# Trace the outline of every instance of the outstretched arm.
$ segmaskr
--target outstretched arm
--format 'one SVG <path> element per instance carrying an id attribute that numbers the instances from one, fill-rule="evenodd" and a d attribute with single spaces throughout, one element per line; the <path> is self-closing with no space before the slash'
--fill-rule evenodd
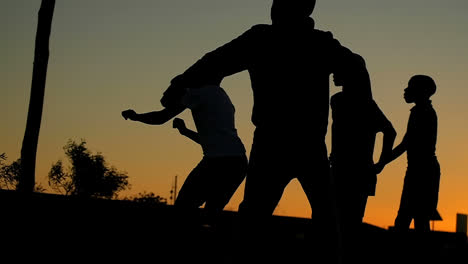
<path id="1" fill-rule="evenodd" d="M 122 116 L 126 119 L 130 119 L 130 120 L 152 125 L 160 125 L 165 123 L 174 117 L 182 112 L 186 108 L 182 107 L 176 107 L 172 108 L 165 108 L 159 111 L 155 111 L 151 112 L 138 114 L 133 109 L 126 110 L 122 112 Z"/>
<path id="2" fill-rule="evenodd" d="M 406 136 L 405 136 L 401 143 L 395 148 L 392 151 L 389 157 L 386 161 L 386 163 L 390 163 L 391 162 L 403 154 L 407 149 L 407 143 Z"/>
<path id="3" fill-rule="evenodd" d="M 173 128 L 175 128 L 179 130 L 180 134 L 181 134 L 191 139 L 197 143 L 200 144 L 199 135 L 198 133 L 187 128 L 185 124 L 184 120 L 183 120 L 179 118 L 175 118 L 173 121 Z"/>
<path id="4" fill-rule="evenodd" d="M 380 172 L 386 164 L 387 164 L 391 162 L 403 154 L 407 149 L 407 142 L 406 135 L 405 135 L 401 143 L 396 147 L 385 157 L 379 161 L 376 165 L 376 169 L 377 173 L 381 173 Z"/>

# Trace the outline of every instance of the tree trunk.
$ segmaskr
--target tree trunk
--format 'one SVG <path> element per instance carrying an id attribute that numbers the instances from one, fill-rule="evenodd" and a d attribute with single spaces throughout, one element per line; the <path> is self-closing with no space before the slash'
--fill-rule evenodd
<path id="1" fill-rule="evenodd" d="M 33 192 L 35 184 L 35 173 L 37 148 L 41 122 L 46 81 L 49 53 L 49 40 L 51 31 L 51 27 L 55 4 L 55 0 L 42 0 L 38 16 L 38 23 L 36 35 L 35 49 L 32 80 L 29 105 L 26 127 L 21 152 L 21 173 L 18 185 L 17 190 L 28 193 Z"/>

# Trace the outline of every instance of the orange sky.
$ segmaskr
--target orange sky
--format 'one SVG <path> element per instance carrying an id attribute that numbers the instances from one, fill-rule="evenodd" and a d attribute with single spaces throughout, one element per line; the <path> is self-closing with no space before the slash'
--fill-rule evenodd
<path id="1" fill-rule="evenodd" d="M 158 127 L 128 122 L 121 118 L 120 111 L 133 107 L 138 113 L 160 109 L 159 99 L 173 76 L 180 73 L 204 54 L 240 34 L 254 24 L 269 23 L 270 0 L 249 1 L 207 0 L 194 1 L 182 0 L 137 0 L 129 2 L 124 0 L 78 1 L 57 1 L 52 30 L 49 70 L 37 162 L 37 180 L 47 187 L 47 174 L 55 160 L 66 159 L 62 148 L 70 138 L 74 140 L 87 139 L 89 150 L 102 153 L 110 164 L 128 173 L 133 189 L 121 195 L 129 195 L 145 191 L 168 197 L 174 176 L 178 175 L 180 185 L 202 156 L 200 147 L 177 133 L 169 123 Z M 405 132 L 410 106 L 403 101 L 402 94 L 410 76 L 421 73 L 432 76 L 438 84 L 438 91 L 432 99 L 439 117 L 439 133 L 437 151 L 442 170 L 439 204 L 439 210 L 444 220 L 435 224 L 437 230 L 454 231 L 456 213 L 468 213 L 468 178 L 466 173 L 468 166 L 467 86 L 468 80 L 468 37 L 466 33 L 468 2 L 461 0 L 413 0 L 377 1 L 373 0 L 339 1 L 318 0 L 314 16 L 318 28 L 331 31 L 340 42 L 365 58 L 371 75 L 374 97 L 398 132 L 397 144 Z M 5 39 L 0 44 L 0 74 L 2 125 L 0 132 L 0 153 L 6 152 L 10 161 L 18 159 L 24 132 L 31 79 L 37 14 L 40 0 L 16 0 L 0 2 L 0 29 Z M 387 166 L 379 177 L 376 196 L 369 199 L 365 221 L 381 227 L 392 225 L 398 208 L 406 165 L 406 156 L 401 157 Z M 252 140 L 253 127 L 250 121 L 252 97 L 248 75 L 243 72 L 225 79 L 222 84 L 236 107 L 236 119 L 239 133 L 248 151 Z M 298 183 L 294 181 L 288 186 L 275 214 L 306 217 L 312 212 Z M 242 198 L 242 184 L 226 209 L 235 210 Z M 181 115 L 190 127 L 195 127 L 187 110 Z M 338 89 L 330 85 L 332 94 Z"/>

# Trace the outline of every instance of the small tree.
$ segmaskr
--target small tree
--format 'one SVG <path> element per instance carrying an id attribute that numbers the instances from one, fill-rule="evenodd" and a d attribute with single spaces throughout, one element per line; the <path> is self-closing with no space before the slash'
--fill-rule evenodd
<path id="1" fill-rule="evenodd" d="M 9 164 L 3 164 L 3 161 L 7 160 L 6 159 L 6 155 L 2 153 L 0 172 L 0 188 L 3 189 L 10 190 L 14 190 L 16 189 L 19 182 L 20 176 L 21 174 L 20 159 L 17 160 L 8 165 Z"/>
<path id="2" fill-rule="evenodd" d="M 130 188 L 126 172 L 120 172 L 114 167 L 109 167 L 106 163 L 104 156 L 99 153 L 93 154 L 86 148 L 86 141 L 82 140 L 79 144 L 71 140 L 64 146 L 65 153 L 70 162 L 71 166 L 69 170 L 65 171 L 61 159 L 52 165 L 51 169 L 48 176 L 49 180 L 48 182 L 52 189 L 66 195 L 77 195 L 83 197 L 113 198 L 117 196 L 118 192 Z"/>
<path id="3" fill-rule="evenodd" d="M 0 155 L 0 189 L 13 190 L 17 190 L 21 175 L 21 159 L 18 159 L 10 164 L 3 164 L 7 159 L 5 152 Z M 42 185 L 36 182 L 34 186 L 33 192 L 44 192 L 45 190 Z"/>

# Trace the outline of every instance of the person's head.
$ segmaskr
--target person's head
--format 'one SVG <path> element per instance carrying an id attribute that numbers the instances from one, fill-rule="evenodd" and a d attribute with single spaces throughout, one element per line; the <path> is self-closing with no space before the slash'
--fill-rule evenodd
<path id="1" fill-rule="evenodd" d="M 160 101 L 162 105 L 166 108 L 175 107 L 173 106 L 178 105 L 182 97 L 185 93 L 186 91 L 185 87 L 187 86 L 184 81 L 181 74 L 173 78 L 170 85 L 163 94 L 163 96 Z"/>
<path id="2" fill-rule="evenodd" d="M 426 75 L 415 75 L 410 78 L 408 83 L 408 87 L 404 89 L 404 98 L 407 103 L 415 103 L 428 100 L 436 91 L 436 85 L 433 79 Z"/>
<path id="3" fill-rule="evenodd" d="M 338 86 L 343 86 L 344 84 L 344 79 L 343 72 L 339 71 L 338 71 L 333 74 L 333 81 L 335 86 L 340 87 Z"/>
<path id="4" fill-rule="evenodd" d="M 359 55 L 355 53 L 352 53 L 345 62 L 336 69 L 333 74 L 333 79 L 335 86 L 350 86 L 354 84 L 360 84 L 358 78 L 362 78 L 360 76 L 361 69 L 365 69 L 366 65 L 365 60 Z"/>
<path id="5" fill-rule="evenodd" d="M 273 0 L 271 11 L 271 19 L 273 24 L 286 24 L 304 20 L 309 17 L 312 13 L 315 6 L 316 0 Z"/>

